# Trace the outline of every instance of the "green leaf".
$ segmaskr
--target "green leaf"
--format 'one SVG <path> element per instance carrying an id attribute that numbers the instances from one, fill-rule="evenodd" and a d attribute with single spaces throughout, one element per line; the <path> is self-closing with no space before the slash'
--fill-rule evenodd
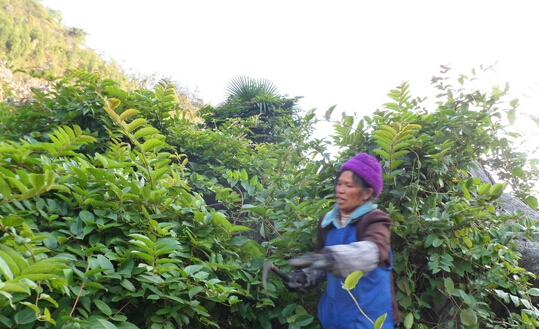
<path id="1" fill-rule="evenodd" d="M 296 307 L 296 304 L 288 304 L 281 312 L 282 316 L 287 317 L 291 314 Z"/>
<path id="2" fill-rule="evenodd" d="M 160 140 L 156 139 L 148 139 L 141 147 L 141 149 L 146 152 L 147 151 L 155 149 L 160 147 L 164 145 L 164 142 Z"/>
<path id="3" fill-rule="evenodd" d="M 373 139 L 380 145 L 384 144 L 383 148 L 388 151 L 392 148 L 390 146 L 392 145 L 393 141 L 392 139 L 386 137 L 386 136 L 378 134 L 379 135 L 373 135 Z M 385 133 L 387 133 L 386 131 Z"/>
<path id="4" fill-rule="evenodd" d="M 138 130 L 134 133 L 134 137 L 137 139 L 151 135 L 158 134 L 159 132 L 159 130 L 153 127 L 149 126 L 147 127 L 145 127 Z"/>
<path id="5" fill-rule="evenodd" d="M 53 184 L 48 188 L 51 190 L 56 190 L 67 193 L 69 194 L 71 191 L 69 188 L 63 185 L 57 184 Z"/>
<path id="6" fill-rule="evenodd" d="M 510 125 L 513 125 L 515 123 L 516 119 L 516 111 L 515 109 L 511 109 L 507 111 L 507 115 L 508 119 Z"/>
<path id="7" fill-rule="evenodd" d="M 390 156 L 389 153 L 381 149 L 374 149 L 373 152 L 379 155 L 384 159 L 389 161 L 390 160 Z"/>
<path id="8" fill-rule="evenodd" d="M 11 257 L 8 253 L 2 250 L 0 250 L 0 262 L 3 261 L 7 264 L 12 273 L 14 278 L 20 274 L 20 269 L 18 265 L 16 260 Z M 1 268 L 3 265 L 0 264 L 0 272 L 4 272 Z M 17 256 L 19 255 L 14 255 Z"/>
<path id="9" fill-rule="evenodd" d="M 232 225 L 232 227 L 230 227 L 230 232 L 233 233 L 238 232 L 242 232 L 251 231 L 251 228 L 247 227 L 248 226 L 238 225 Z"/>
<path id="10" fill-rule="evenodd" d="M 242 206 L 243 211 L 244 210 L 248 210 L 253 212 L 259 215 L 264 216 L 266 215 L 266 209 L 260 206 L 257 206 L 249 204 L 246 204 Z"/>
<path id="11" fill-rule="evenodd" d="M 240 177 L 242 181 L 247 181 L 248 179 L 248 175 L 246 170 L 242 168 L 241 172 L 240 173 Z"/>
<path id="12" fill-rule="evenodd" d="M 472 325 L 477 324 L 477 316 L 474 310 L 470 309 L 466 309 L 460 312 L 460 319 L 463 325 L 467 326 L 471 326 Z"/>
<path id="13" fill-rule="evenodd" d="M 525 201 L 528 205 L 534 209 L 535 209 L 539 208 L 539 203 L 537 198 L 533 196 L 527 196 L 525 199 Z"/>
<path id="14" fill-rule="evenodd" d="M 430 247 L 433 243 L 433 241 L 437 238 L 436 234 L 432 233 L 430 233 L 426 238 L 424 243 L 425 245 L 425 247 Z"/>
<path id="15" fill-rule="evenodd" d="M 380 329 L 382 328 L 385 321 L 387 317 L 387 313 L 385 313 L 383 314 L 377 318 L 374 324 L 374 328 L 376 329 Z"/>
<path id="16" fill-rule="evenodd" d="M 468 248 L 472 248 L 473 244 L 473 243 L 469 237 L 465 236 L 462 238 L 464 242 Z"/>
<path id="17" fill-rule="evenodd" d="M 438 238 L 437 236 L 433 241 L 432 245 L 436 248 L 443 244 L 443 240 Z"/>
<path id="18" fill-rule="evenodd" d="M 144 235 L 136 233 L 135 233 L 128 235 L 134 239 L 135 240 L 130 240 L 130 242 L 134 242 L 139 241 L 150 248 L 150 250 L 153 250 L 155 247 L 155 243 L 148 237 Z"/>
<path id="19" fill-rule="evenodd" d="M 57 264 L 49 263 L 46 259 L 41 261 L 34 263 L 30 265 L 26 268 L 21 271 L 21 276 L 32 274 L 47 274 L 54 273 L 59 270 L 59 268 Z"/>
<path id="20" fill-rule="evenodd" d="M 204 288 L 199 286 L 193 286 L 190 290 L 189 288 L 189 293 L 188 293 L 190 298 L 192 299 L 194 296 L 200 292 L 204 291 Z"/>
<path id="21" fill-rule="evenodd" d="M 382 138 L 391 143 L 395 135 L 390 132 L 385 130 L 377 130 L 373 132 L 373 138 L 377 139 Z"/>
<path id="22" fill-rule="evenodd" d="M 4 278 L 8 280 L 12 280 L 14 277 L 14 275 L 11 269 L 6 260 L 4 260 L 1 256 L 3 255 L 0 255 L 0 272 L 4 277 Z"/>
<path id="23" fill-rule="evenodd" d="M 388 109 L 397 111 L 398 109 L 398 104 L 394 103 L 384 103 L 383 106 Z M 391 97 L 392 98 L 394 97 L 390 94 L 387 95 Z"/>
<path id="24" fill-rule="evenodd" d="M 24 269 L 29 266 L 27 261 L 20 253 L 8 246 L 3 244 L 0 244 L 0 250 L 1 250 L 8 254 L 11 258 L 17 265 L 20 270 Z"/>
<path id="25" fill-rule="evenodd" d="M 115 108 L 121 104 L 121 101 L 115 98 L 112 98 L 108 100 L 108 106 L 111 108 L 109 109 L 113 109 Z"/>
<path id="26" fill-rule="evenodd" d="M 11 190 L 7 182 L 1 177 L 0 178 L 0 194 L 4 197 L 2 198 L 7 198 L 11 197 Z"/>
<path id="27" fill-rule="evenodd" d="M 242 246 L 243 245 L 249 241 L 249 239 L 243 236 L 238 235 L 233 237 L 229 241 L 230 244 L 238 246 Z"/>
<path id="28" fill-rule="evenodd" d="M 31 186 L 36 190 L 41 190 L 45 185 L 45 175 L 32 173 L 29 175 Z"/>
<path id="29" fill-rule="evenodd" d="M 483 195 L 487 193 L 490 189 L 491 188 L 491 184 L 487 183 L 485 183 L 479 186 L 478 191 L 479 195 Z"/>
<path id="30" fill-rule="evenodd" d="M 120 283 L 124 288 L 131 292 L 135 292 L 136 290 L 136 289 L 132 282 L 127 279 L 123 279 Z"/>
<path id="31" fill-rule="evenodd" d="M 123 121 L 130 117 L 139 113 L 139 111 L 135 109 L 129 109 L 125 111 L 119 116 L 119 118 L 122 122 Z"/>
<path id="32" fill-rule="evenodd" d="M 43 293 L 40 295 L 40 299 L 43 300 L 47 301 L 52 304 L 56 307 L 58 307 L 59 306 L 57 302 L 50 296 L 47 294 Z"/>
<path id="33" fill-rule="evenodd" d="M 304 117 L 304 118 L 306 121 L 310 121 L 311 119 L 315 117 L 315 112 L 312 110 L 310 110 Z"/>
<path id="34" fill-rule="evenodd" d="M 0 217 L 0 221 L 4 226 L 11 227 L 17 227 L 22 225 L 25 221 L 23 217 L 11 214 L 5 217 L 1 218 Z"/>
<path id="35" fill-rule="evenodd" d="M 393 136 L 397 135 L 397 131 L 393 128 L 390 126 L 382 124 L 380 127 L 382 129 L 388 132 Z"/>
<path id="36" fill-rule="evenodd" d="M 166 264 L 181 264 L 182 262 L 182 261 L 178 259 L 164 258 L 159 258 L 156 262 L 157 265 Z"/>
<path id="37" fill-rule="evenodd" d="M 119 322 L 117 326 L 118 329 L 140 329 L 137 326 L 129 322 Z"/>
<path id="38" fill-rule="evenodd" d="M 114 267 L 112 263 L 109 259 L 102 255 L 97 255 L 97 259 L 99 264 L 102 269 L 109 270 L 114 270 Z"/>
<path id="39" fill-rule="evenodd" d="M 471 195 L 469 191 L 465 185 L 463 183 L 462 188 L 463 194 L 465 199 L 470 201 Z"/>
<path id="40" fill-rule="evenodd" d="M 390 170 L 392 171 L 396 168 L 400 166 L 400 165 L 405 162 L 402 160 L 393 160 L 393 161 L 390 166 Z"/>
<path id="41" fill-rule="evenodd" d="M 142 251 L 135 250 L 130 251 L 136 256 L 141 258 L 148 262 L 148 264 L 151 264 L 156 261 L 155 257 L 150 254 L 141 252 Z"/>
<path id="42" fill-rule="evenodd" d="M 192 275 L 200 271 L 203 267 L 202 265 L 192 265 L 185 267 L 184 270 L 188 275 Z"/>
<path id="43" fill-rule="evenodd" d="M 300 328 L 304 327 L 313 322 L 314 321 L 314 317 L 312 315 L 308 314 L 301 314 L 295 318 L 294 323 L 296 325 Z"/>
<path id="44" fill-rule="evenodd" d="M 352 116 L 345 116 L 342 121 L 342 124 L 345 126 L 351 127 L 352 126 L 354 121 L 354 117 Z"/>
<path id="45" fill-rule="evenodd" d="M 142 118 L 138 118 L 132 121 L 132 122 L 128 124 L 126 128 L 127 132 L 131 132 L 133 131 L 140 126 L 146 123 L 146 120 Z"/>
<path id="46" fill-rule="evenodd" d="M 403 324 L 404 324 L 404 328 L 408 329 L 412 328 L 414 321 L 414 317 L 412 313 L 408 313 L 405 318 Z"/>
<path id="47" fill-rule="evenodd" d="M 36 321 L 37 321 L 36 315 L 35 311 L 30 308 L 25 308 L 15 314 L 14 319 L 17 324 L 22 325 L 32 323 Z"/>
<path id="48" fill-rule="evenodd" d="M 336 105 L 332 105 L 334 106 L 329 107 L 327 111 L 325 112 L 324 117 L 326 120 L 330 120 L 331 116 L 333 112 L 336 107 Z"/>
<path id="49" fill-rule="evenodd" d="M 164 167 L 159 169 L 158 169 L 154 171 L 151 173 L 151 177 L 154 182 L 158 180 L 166 173 L 171 169 L 168 167 Z"/>
<path id="50" fill-rule="evenodd" d="M 363 272 L 359 270 L 358 270 L 351 273 L 346 277 L 343 287 L 343 289 L 348 290 L 348 291 L 351 290 L 356 287 L 356 286 L 358 282 L 361 278 L 363 276 Z"/>
<path id="51" fill-rule="evenodd" d="M 93 321 L 92 321 L 90 325 L 90 328 L 95 329 L 117 329 L 117 327 L 112 323 L 104 319 L 97 319 Z"/>
<path id="52" fill-rule="evenodd" d="M 158 256 L 164 255 L 180 249 L 181 247 L 178 241 L 174 239 L 168 238 L 164 238 L 157 241 L 155 248 L 156 248 L 155 255 Z"/>
<path id="53" fill-rule="evenodd" d="M 496 196 L 500 196 L 502 194 L 505 187 L 505 184 L 495 183 L 490 189 L 489 193 L 492 195 Z"/>
<path id="54" fill-rule="evenodd" d="M 17 179 L 13 177 L 6 177 L 6 179 L 10 182 L 12 186 L 16 187 L 20 192 L 20 193 L 25 194 L 28 192 L 28 188 L 18 179 Z"/>
<path id="55" fill-rule="evenodd" d="M 387 152 L 388 156 L 388 160 L 389 158 L 389 154 L 392 152 L 391 147 L 391 142 L 386 142 L 385 140 L 381 139 L 377 139 L 376 142 L 378 145 L 382 147 L 383 151 Z"/>
<path id="56" fill-rule="evenodd" d="M 88 222 L 93 223 L 95 222 L 95 218 L 93 214 L 90 212 L 86 210 L 81 210 L 83 211 L 79 212 L 79 216 L 83 222 L 88 223 Z"/>
<path id="57" fill-rule="evenodd" d="M 232 225 L 228 220 L 224 214 L 217 212 L 213 212 L 212 214 L 214 225 L 218 225 L 223 227 L 225 230 L 229 231 Z"/>
<path id="58" fill-rule="evenodd" d="M 41 312 L 40 308 L 36 305 L 28 302 L 22 302 L 20 303 L 30 308 L 31 309 L 37 314 L 41 313 Z"/>
<path id="59" fill-rule="evenodd" d="M 164 283 L 165 282 L 162 278 L 155 275 L 149 274 L 145 274 L 143 275 L 139 275 L 137 278 L 138 280 L 142 282 L 146 282 L 155 284 L 159 285 Z"/>
<path id="60" fill-rule="evenodd" d="M 93 301 L 97 308 L 106 315 L 108 316 L 112 315 L 112 309 L 105 303 L 99 299 L 94 299 Z"/>
<path id="61" fill-rule="evenodd" d="M 444 279 L 444 286 L 447 292 L 450 294 L 453 292 L 454 288 L 454 284 L 453 280 L 449 277 L 445 278 Z"/>

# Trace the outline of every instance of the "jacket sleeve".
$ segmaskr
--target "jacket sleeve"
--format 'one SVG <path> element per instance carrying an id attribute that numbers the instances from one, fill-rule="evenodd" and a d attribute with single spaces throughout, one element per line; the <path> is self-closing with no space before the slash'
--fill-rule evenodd
<path id="1" fill-rule="evenodd" d="M 361 270 L 365 276 L 366 275 L 373 271 L 379 265 L 379 253 L 377 245 L 370 241 L 362 241 L 349 244 L 337 245 L 323 248 L 324 253 L 328 253 L 333 261 L 333 265 L 330 270 L 335 277 L 340 277 L 344 278 L 354 271 Z"/>
<path id="2" fill-rule="evenodd" d="M 391 246 L 391 229 L 392 221 L 388 214 L 380 210 L 375 210 L 370 213 L 360 218 L 357 224 L 357 233 L 358 241 L 371 241 L 377 245 L 379 253 L 379 265 L 387 269 L 390 265 L 389 251 Z"/>
<path id="3" fill-rule="evenodd" d="M 316 244 L 314 250 L 314 252 L 321 252 L 325 245 L 325 240 L 329 229 L 327 228 L 323 228 L 322 229 L 321 224 L 324 217 L 323 215 L 319 220 L 317 226 L 317 235 Z"/>
<path id="4" fill-rule="evenodd" d="M 356 230 L 357 242 L 345 245 L 337 245 L 329 247 L 324 247 L 325 240 L 328 229 L 322 229 L 319 222 L 317 239 L 316 252 L 322 252 L 327 253 L 334 263 L 331 273 L 338 277 L 345 277 L 355 270 L 361 270 L 366 275 L 380 265 L 386 268 L 390 265 L 389 255 L 392 219 L 384 212 L 379 210 L 375 210 L 355 220 Z"/>

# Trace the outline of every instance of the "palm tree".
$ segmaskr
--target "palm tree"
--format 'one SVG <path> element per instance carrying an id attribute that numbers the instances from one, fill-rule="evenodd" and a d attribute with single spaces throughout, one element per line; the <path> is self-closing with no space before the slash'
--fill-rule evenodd
<path id="1" fill-rule="evenodd" d="M 230 81 L 226 91 L 227 101 L 231 98 L 238 98 L 244 101 L 250 101 L 262 95 L 266 95 L 277 96 L 277 87 L 269 80 L 264 78 L 256 79 L 248 77 L 242 76 L 238 76 Z"/>
<path id="2" fill-rule="evenodd" d="M 279 140 L 280 129 L 294 121 L 294 116 L 298 110 L 296 105 L 300 97 L 290 98 L 285 97 L 278 94 L 276 85 L 269 80 L 264 78 L 257 79 L 244 76 L 239 76 L 232 79 L 226 89 L 226 100 L 219 104 L 210 114 L 210 118 L 206 117 L 206 121 L 213 121 L 219 126 L 229 119 L 235 118 L 239 118 L 253 122 L 252 118 L 256 118 L 257 125 L 251 128 L 253 135 L 250 139 L 256 142 L 275 142 Z"/>

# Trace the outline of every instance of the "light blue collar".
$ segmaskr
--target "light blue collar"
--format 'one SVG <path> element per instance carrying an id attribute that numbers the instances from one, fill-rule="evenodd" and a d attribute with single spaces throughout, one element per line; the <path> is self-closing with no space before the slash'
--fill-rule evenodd
<path id="1" fill-rule="evenodd" d="M 357 208 L 352 213 L 344 226 L 347 226 L 351 220 L 359 217 L 377 208 L 379 206 L 371 202 L 372 201 L 367 201 Z M 339 210 L 336 204 L 333 209 L 325 215 L 321 223 L 321 227 L 323 228 L 333 223 L 337 228 L 341 227 L 338 221 L 339 215 Z"/>

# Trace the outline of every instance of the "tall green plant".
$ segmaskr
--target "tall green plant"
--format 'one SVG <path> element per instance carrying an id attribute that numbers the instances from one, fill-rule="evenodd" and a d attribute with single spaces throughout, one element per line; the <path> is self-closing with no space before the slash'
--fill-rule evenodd
<path id="1" fill-rule="evenodd" d="M 277 93 L 277 87 L 270 81 L 266 79 L 256 79 L 243 76 L 239 76 L 231 80 L 227 88 L 226 96 L 226 100 L 220 104 L 215 108 L 207 107 L 203 110 L 205 121 L 220 127 L 230 119 L 240 118 L 251 122 L 249 134 L 248 138 L 256 143 L 270 143 L 283 141 L 287 139 L 285 135 L 291 125 L 299 123 L 297 103 L 300 97 L 289 98 L 286 96 L 282 96 Z"/>

